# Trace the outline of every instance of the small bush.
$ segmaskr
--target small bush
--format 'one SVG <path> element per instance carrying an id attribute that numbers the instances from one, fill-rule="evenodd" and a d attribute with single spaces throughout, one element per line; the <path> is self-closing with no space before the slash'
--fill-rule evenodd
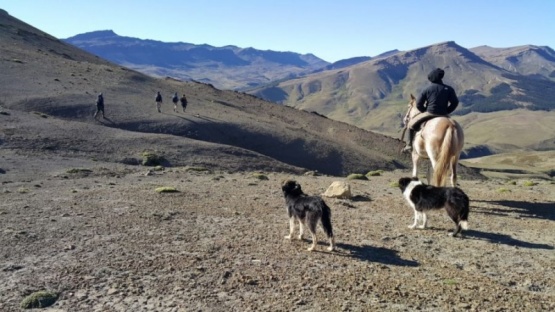
<path id="1" fill-rule="evenodd" d="M 396 181 L 392 181 L 394 182 L 390 182 L 389 186 L 391 187 L 395 187 L 395 188 L 399 187 L 399 183 Z"/>
<path id="2" fill-rule="evenodd" d="M 77 168 L 67 169 L 66 173 L 70 174 L 83 173 L 90 173 L 93 171 L 89 169 Z"/>
<path id="3" fill-rule="evenodd" d="M 368 179 L 365 175 L 361 174 L 351 174 L 347 176 L 347 179 L 350 180 L 368 180 Z"/>
<path id="4" fill-rule="evenodd" d="M 496 191 L 499 193 L 501 193 L 512 192 L 507 188 L 502 188 L 504 187 L 500 188 Z"/>
<path id="5" fill-rule="evenodd" d="M 383 172 L 383 170 L 374 170 L 376 171 L 371 171 L 366 174 L 366 177 L 375 176 L 381 176 Z"/>
<path id="6" fill-rule="evenodd" d="M 48 115 L 45 114 L 40 112 L 35 111 L 31 112 L 43 118 L 48 118 Z"/>
<path id="7" fill-rule="evenodd" d="M 527 180 L 528 181 L 524 181 L 522 185 L 528 187 L 534 186 L 538 184 L 539 183 L 535 182 Z"/>
<path id="8" fill-rule="evenodd" d="M 26 309 L 38 308 L 42 308 L 50 306 L 55 303 L 58 298 L 58 294 L 46 291 L 39 291 L 34 293 L 33 293 L 28 296 L 24 298 L 20 305 L 21 308 Z"/>
<path id="9" fill-rule="evenodd" d="M 142 153 L 142 163 L 140 163 L 144 166 L 160 166 L 163 159 L 162 157 L 153 152 L 146 151 Z"/>
<path id="10" fill-rule="evenodd" d="M 173 187 L 159 187 L 154 190 L 158 193 L 172 193 L 177 192 L 179 191 L 175 188 Z"/>
<path id="11" fill-rule="evenodd" d="M 258 179 L 261 180 L 269 180 L 269 178 L 265 175 L 261 173 L 253 173 L 253 176 Z"/>
<path id="12" fill-rule="evenodd" d="M 160 165 L 157 166 L 152 170 L 157 171 L 164 171 L 165 169 L 165 167 Z"/>
<path id="13" fill-rule="evenodd" d="M 17 192 L 22 194 L 29 193 L 29 189 L 25 188 L 19 188 L 17 191 Z"/>
<path id="14" fill-rule="evenodd" d="M 517 182 L 513 180 L 510 180 L 508 181 L 504 184 L 511 185 L 516 185 L 517 183 Z"/>

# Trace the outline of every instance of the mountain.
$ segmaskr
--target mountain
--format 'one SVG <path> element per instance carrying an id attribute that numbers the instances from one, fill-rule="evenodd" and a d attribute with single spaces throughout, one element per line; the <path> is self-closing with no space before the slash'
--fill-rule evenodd
<path id="1" fill-rule="evenodd" d="M 402 120 L 411 94 L 416 94 L 428 85 L 427 75 L 435 66 L 446 70 L 444 82 L 455 87 L 461 103 L 455 114 L 467 133 L 467 150 L 478 148 L 483 150 L 500 151 L 518 148 L 530 148 L 539 142 L 555 137 L 554 109 L 555 83 L 543 75 L 525 75 L 505 69 L 488 61 L 467 49 L 449 41 L 407 51 L 402 51 L 342 68 L 324 71 L 289 80 L 281 81 L 249 92 L 270 101 L 310 111 L 369 130 L 393 136 L 399 136 Z M 525 124 L 521 121 L 541 121 L 535 132 L 530 132 L 530 124 Z M 543 61 L 550 65 L 549 58 L 546 52 Z"/>
<path id="2" fill-rule="evenodd" d="M 549 47 L 545 46 L 524 45 L 524 46 L 505 48 L 495 48 L 487 46 L 482 46 L 469 49 L 474 53 L 489 62 L 506 70 L 523 75 L 532 76 L 543 76 L 555 82 L 555 51 Z"/>
<path id="3" fill-rule="evenodd" d="M 398 140 L 368 131 L 312 113 L 268 102 L 242 92 L 220 90 L 208 84 L 191 81 L 185 82 L 170 78 L 158 79 L 104 60 L 32 27 L 0 10 L 0 83 L 2 90 L 0 101 L 0 145 L 3 151 L 17 154 L 31 166 L 36 158 L 59 159 L 60 163 L 75 163 L 79 160 L 139 164 L 144 152 L 159 154 L 167 167 L 188 166 L 235 172 L 255 170 L 298 173 L 309 170 L 315 170 L 328 175 L 344 175 L 352 173 L 365 173 L 370 170 L 404 168 L 410 166 L 408 157 L 398 153 L 403 144 Z M 187 94 L 189 104 L 185 113 L 173 111 L 169 99 L 174 92 Z M 107 118 L 94 120 L 96 94 L 104 93 Z M 158 90 L 165 96 L 161 114 L 156 111 L 154 97 Z"/>
<path id="4" fill-rule="evenodd" d="M 171 43 L 120 36 L 109 30 L 80 34 L 63 40 L 82 49 L 110 61 L 153 76 L 163 77 L 167 76 L 182 80 L 194 80 L 211 84 L 220 89 L 238 89 L 256 86 L 284 78 L 290 78 L 327 66 L 327 62 L 311 54 L 300 54 L 291 52 L 265 51 L 252 48 L 241 48 L 234 46 L 215 47 L 206 44 L 198 45 L 187 43 Z"/>

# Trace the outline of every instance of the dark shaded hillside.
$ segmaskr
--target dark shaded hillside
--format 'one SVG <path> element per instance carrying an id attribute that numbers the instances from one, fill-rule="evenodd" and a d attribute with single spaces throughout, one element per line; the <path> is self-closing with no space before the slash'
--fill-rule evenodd
<path id="1" fill-rule="evenodd" d="M 294 52 L 265 51 L 252 48 L 241 48 L 234 46 L 216 47 L 205 44 L 199 45 L 188 43 L 171 43 L 120 36 L 109 30 L 80 34 L 64 40 L 69 43 L 112 62 L 152 75 L 163 77 L 168 76 L 183 80 L 194 80 L 209 83 L 221 89 L 237 89 L 255 86 L 279 79 L 312 71 L 329 64 L 311 54 L 302 55 Z"/>
<path id="2" fill-rule="evenodd" d="M 170 165 L 208 165 L 226 170 L 249 170 L 254 168 L 272 170 L 314 170 L 333 175 L 344 175 L 355 172 L 364 173 L 370 170 L 402 168 L 408 166 L 407 157 L 398 153 L 402 143 L 398 140 L 370 132 L 308 112 L 270 103 L 244 93 L 220 90 L 209 85 L 195 82 L 183 82 L 172 79 L 156 79 L 102 60 L 38 31 L 6 14 L 0 14 L 0 39 L 4 44 L 0 48 L 0 83 L 3 87 L 0 99 L 8 115 L 2 115 L 9 123 L 2 123 L 1 140 L 3 147 L 26 153 L 44 152 L 79 157 L 91 157 L 108 161 L 122 161 L 127 158 L 139 158 L 142 151 L 153 149 L 165 157 Z M 173 112 L 168 97 L 175 92 L 186 93 L 190 103 L 185 114 Z M 92 117 L 96 95 L 100 92 L 104 92 L 107 118 L 95 121 Z M 159 89 L 165 97 L 161 113 L 155 112 L 154 95 Z"/>

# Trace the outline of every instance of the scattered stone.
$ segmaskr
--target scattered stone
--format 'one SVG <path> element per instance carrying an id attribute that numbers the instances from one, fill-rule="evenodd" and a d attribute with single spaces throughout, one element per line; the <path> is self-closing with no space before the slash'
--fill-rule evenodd
<path id="1" fill-rule="evenodd" d="M 333 198 L 337 198 L 348 199 L 352 197 L 350 185 L 346 182 L 342 181 L 334 181 L 322 195 L 328 197 Z"/>

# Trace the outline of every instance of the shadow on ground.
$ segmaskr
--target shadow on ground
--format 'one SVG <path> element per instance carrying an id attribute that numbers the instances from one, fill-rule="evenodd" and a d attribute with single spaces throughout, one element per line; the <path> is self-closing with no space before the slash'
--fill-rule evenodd
<path id="1" fill-rule="evenodd" d="M 357 259 L 364 261 L 380 263 L 388 265 L 403 266 L 407 266 L 414 267 L 418 266 L 418 262 L 413 260 L 408 260 L 400 258 L 397 251 L 385 248 L 369 246 L 370 245 L 363 245 L 359 246 L 343 243 L 338 243 L 336 247 L 347 250 L 351 253 L 349 254 L 340 254 L 340 255 Z"/>

